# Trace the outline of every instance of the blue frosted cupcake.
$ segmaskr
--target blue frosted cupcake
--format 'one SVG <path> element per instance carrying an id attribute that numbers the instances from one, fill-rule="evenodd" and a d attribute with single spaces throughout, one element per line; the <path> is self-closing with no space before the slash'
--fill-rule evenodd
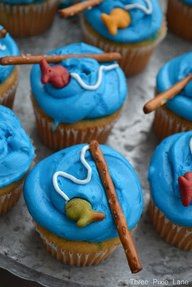
<path id="1" fill-rule="evenodd" d="M 119 245 L 118 233 L 108 204 L 108 200 L 94 160 L 91 154 L 89 145 L 85 144 L 70 147 L 53 154 L 39 163 L 31 172 L 25 181 L 24 192 L 24 197 L 29 211 L 35 223 L 36 229 L 40 235 L 48 251 L 59 260 L 69 265 L 86 266 L 98 264 L 108 257 Z M 125 215 L 129 230 L 133 230 L 136 226 L 141 216 L 143 208 L 143 200 L 141 188 L 139 180 L 135 171 L 127 160 L 114 150 L 106 146 L 100 146 L 110 171 L 110 175 L 113 181 L 119 201 Z"/>
<path id="2" fill-rule="evenodd" d="M 184 132 L 173 135 L 165 139 L 156 149 L 152 158 L 149 170 L 149 180 L 151 188 L 151 197 L 152 197 L 149 210 L 154 227 L 163 239 L 170 243 L 170 244 L 185 250 L 192 250 L 192 132 Z"/>
<path id="3" fill-rule="evenodd" d="M 0 106 L 0 214 L 6 213 L 9 209 L 13 207 L 18 200 L 20 196 L 22 190 L 22 186 L 23 180 L 32 163 L 34 156 L 34 149 L 29 138 L 23 129 L 18 119 L 12 111 L 4 106 Z"/>
<path id="4" fill-rule="evenodd" d="M 159 139 L 162 139 L 172 134 L 183 131 L 192 130 L 192 112 L 191 114 L 192 106 L 192 85 L 191 80 L 180 93 L 170 100 L 163 106 L 158 109 L 155 114 L 154 126 L 154 130 Z M 165 64 L 160 70 L 157 76 L 156 91 L 158 94 L 166 91 L 173 87 L 176 84 L 191 74 L 192 70 L 192 52 L 189 52 L 177 57 L 172 59 Z"/>
<path id="5" fill-rule="evenodd" d="M 44 32 L 49 28 L 53 21 L 54 17 L 56 13 L 59 2 L 59 0 L 0 0 L 0 23 L 15 37 L 23 37 L 34 36 L 40 34 Z"/>
<path id="6" fill-rule="evenodd" d="M 168 28 L 174 33 L 185 40 L 192 41 L 192 25 L 191 27 L 192 19 L 192 0 L 169 0 L 168 3 L 167 17 L 168 23 Z"/>
<path id="7" fill-rule="evenodd" d="M 60 149 L 64 147 L 76 144 L 89 142 L 93 139 L 97 139 L 101 143 L 105 142 L 113 126 L 120 116 L 122 108 L 127 95 L 127 86 L 124 73 L 116 62 L 110 62 L 101 63 L 94 59 L 88 58 L 83 58 L 83 53 L 102 53 L 102 50 L 83 43 L 76 43 L 55 50 L 50 53 L 55 54 L 82 54 L 82 58 L 71 58 L 63 61 L 59 64 L 50 66 L 44 60 L 38 65 L 34 65 L 31 72 L 31 82 L 32 96 L 38 131 L 43 143 L 52 149 Z"/>
<path id="8" fill-rule="evenodd" d="M 17 86 L 19 77 L 17 68 L 14 67 L 9 65 L 8 66 L 4 66 L 0 65 L 0 104 L 5 105 L 11 108 L 12 108 L 14 101 Z M 5 29 L 0 25 L 0 57 L 9 56 L 14 56 L 19 54 L 19 51 L 17 45 L 13 39 Z"/>
<path id="9" fill-rule="evenodd" d="M 155 48 L 164 37 L 166 33 L 166 28 L 163 19 L 163 15 L 158 0 L 105 0 L 100 4 L 85 12 L 82 18 L 82 26 L 85 38 L 87 42 L 101 48 L 106 51 L 117 51 L 121 53 L 123 57 L 120 63 L 127 76 L 135 75 L 142 71 L 146 66 L 152 53 Z"/>

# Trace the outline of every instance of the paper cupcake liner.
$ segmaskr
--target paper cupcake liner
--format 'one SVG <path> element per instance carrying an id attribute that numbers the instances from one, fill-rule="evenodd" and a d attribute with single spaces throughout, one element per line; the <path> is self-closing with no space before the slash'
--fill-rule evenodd
<path id="1" fill-rule="evenodd" d="M 104 261 L 105 260 L 117 249 L 118 245 L 111 246 L 110 248 L 106 248 L 103 250 L 99 252 L 91 253 L 85 253 L 75 252 L 63 249 L 58 246 L 53 242 L 52 242 L 37 229 L 37 231 L 39 234 L 47 251 L 54 257 L 58 260 L 67 265 L 80 267 L 97 265 Z M 74 244 L 72 241 L 72 245 Z"/>
<path id="2" fill-rule="evenodd" d="M 111 116 L 107 117 L 102 120 L 96 120 L 90 121 L 88 127 L 82 121 L 78 124 L 67 125 L 61 124 L 54 130 L 52 120 L 42 114 L 42 112 L 38 109 L 36 104 L 34 104 L 34 109 L 36 120 L 36 124 L 39 135 L 43 143 L 51 149 L 56 150 L 62 149 L 62 148 L 77 144 L 84 143 L 88 143 L 92 140 L 98 140 L 99 143 L 105 143 L 109 135 L 111 130 L 116 122 L 120 116 L 120 111 Z"/>
<path id="3" fill-rule="evenodd" d="M 0 105 L 4 105 L 10 108 L 12 108 L 14 103 L 15 96 L 18 83 L 18 72 L 16 69 L 5 82 L 0 85 Z"/>
<path id="4" fill-rule="evenodd" d="M 180 37 L 181 37 L 187 40 L 192 41 L 192 24 L 191 26 L 192 20 L 192 7 L 183 3 L 179 0 L 169 0 L 168 3 L 167 15 L 168 27 L 171 31 Z"/>
<path id="5" fill-rule="evenodd" d="M 10 192 L 0 195 L 0 215 L 2 215 L 6 213 L 16 204 L 19 199 L 22 192 L 22 184 L 19 184 L 15 189 L 10 191 Z"/>
<path id="6" fill-rule="evenodd" d="M 1 97 L 0 95 L 0 105 L 3 105 L 8 107 L 11 108 L 13 107 L 16 91 L 17 87 L 17 83 L 15 83 L 12 87 L 5 92 Z"/>
<path id="7" fill-rule="evenodd" d="M 165 217 L 163 213 L 156 207 L 152 201 L 151 200 L 149 207 L 149 214 L 152 221 L 152 223 L 156 231 L 159 233 L 160 237 L 170 244 L 186 251 L 191 251 L 192 249 L 192 228 L 183 227 L 175 224 L 173 223 Z"/>
<path id="8" fill-rule="evenodd" d="M 155 133 L 157 137 L 161 140 L 170 135 L 180 132 L 185 131 L 192 130 L 192 122 L 186 120 L 178 116 L 171 111 L 169 110 L 165 107 L 161 107 L 156 111 L 155 116 L 153 127 Z"/>
<path id="9" fill-rule="evenodd" d="M 1 24 L 9 31 L 12 36 L 17 37 L 24 37 L 37 35 L 42 33 L 49 28 L 53 21 L 55 13 L 56 13 L 59 1 L 57 0 L 45 0 L 41 3 L 28 5 L 12 5 L 0 3 L 0 14 Z"/>
<path id="10" fill-rule="evenodd" d="M 119 62 L 120 65 L 127 77 L 135 75 L 143 71 L 147 65 L 152 54 L 157 45 L 162 41 L 166 34 L 166 24 L 164 24 L 161 32 L 159 36 L 156 40 L 150 42 L 144 42 L 137 45 L 131 44 L 121 44 L 115 43 L 104 38 L 95 32 L 82 16 L 81 19 L 81 24 L 86 42 L 90 44 L 98 47 L 103 50 L 107 52 L 118 52 L 122 55 L 122 59 Z"/>
<path id="11" fill-rule="evenodd" d="M 2 97 L 1 99 L 0 97 L 0 105 L 3 105 L 8 107 L 11 108 L 13 107 L 15 97 L 17 86 L 18 85 L 14 85 L 11 89 L 7 90 L 7 91 Z"/>

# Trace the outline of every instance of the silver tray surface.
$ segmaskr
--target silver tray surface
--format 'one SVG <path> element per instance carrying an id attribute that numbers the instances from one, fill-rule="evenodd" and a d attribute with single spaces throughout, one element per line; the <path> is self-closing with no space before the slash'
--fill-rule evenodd
<path id="1" fill-rule="evenodd" d="M 191 254 L 177 249 L 166 244 L 155 232 L 146 213 L 146 209 L 135 233 L 135 237 L 144 267 L 143 271 L 136 275 L 130 273 L 123 251 L 121 247 L 105 262 L 97 267 L 71 268 L 63 265 L 50 256 L 46 251 L 34 230 L 31 218 L 26 208 L 23 198 L 18 203 L 7 215 L 0 218 L 0 267 L 6 269 L 20 277 L 38 282 L 45 286 L 54 287 L 75 286 L 103 286 L 107 287 L 140 286 L 178 286 L 181 280 L 185 280 L 185 286 L 191 285 L 192 279 L 191 269 L 192 265 Z M 151 129 L 153 115 L 145 116 L 142 111 L 143 104 L 154 95 L 155 77 L 157 72 L 164 62 L 177 55 L 188 51 L 192 48 L 190 44 L 169 34 L 153 55 L 148 67 L 144 73 L 128 80 L 129 90 L 129 97 L 125 105 L 123 115 L 115 127 L 108 141 L 109 145 L 115 148 L 129 159 L 139 173 L 142 183 L 145 198 L 146 208 L 149 200 L 149 189 L 147 179 L 147 169 L 151 155 L 158 142 Z M 22 52 L 41 53 L 71 42 L 77 42 L 82 40 L 78 19 L 62 20 L 56 17 L 54 25 L 48 32 L 41 36 L 28 39 L 18 40 Z M 29 78 L 30 66 L 21 66 L 20 71 L 20 82 L 16 99 L 15 110 L 27 131 L 33 139 L 37 155 L 36 162 L 52 153 L 40 143 L 36 132 L 34 117 L 30 100 L 30 91 Z M 146 280 L 144 283 L 138 280 Z"/>

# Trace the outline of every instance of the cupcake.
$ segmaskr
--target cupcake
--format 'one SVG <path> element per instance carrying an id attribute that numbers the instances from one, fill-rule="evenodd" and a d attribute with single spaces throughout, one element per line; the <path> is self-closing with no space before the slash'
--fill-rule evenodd
<path id="1" fill-rule="evenodd" d="M 29 138 L 22 127 L 19 120 L 11 110 L 3 106 L 0 106 L 0 215 L 5 213 L 15 205 L 19 198 L 22 190 L 22 186 L 23 180 L 32 163 L 34 156 L 34 151 L 33 147 Z"/>
<path id="2" fill-rule="evenodd" d="M 185 40 L 192 41 L 192 30 L 191 26 L 192 20 L 192 0 L 169 0 L 168 3 L 167 18 L 168 24 L 168 26 L 169 30 Z"/>
<path id="3" fill-rule="evenodd" d="M 149 213 L 154 227 L 163 239 L 172 245 L 185 250 L 192 250 L 192 131 L 175 134 L 165 139 L 156 149 L 152 158 L 149 170 L 149 179 L 151 190 L 151 197 L 152 197 L 149 209 Z"/>
<path id="4" fill-rule="evenodd" d="M 6 66 L 4 66 L 0 65 L 0 104 L 5 105 L 11 108 L 12 108 L 14 101 L 16 90 L 18 83 L 18 79 L 19 77 L 17 68 L 14 67 L 10 65 Z M 0 25 L 0 57 L 9 56 L 14 56 L 19 54 L 18 48 L 15 42 L 6 30 Z"/>
<path id="5" fill-rule="evenodd" d="M 82 27 L 86 42 L 99 47 L 106 51 L 119 51 L 123 56 L 120 64 L 127 76 L 131 76 L 140 73 L 147 65 L 151 55 L 156 47 L 162 40 L 165 36 L 166 32 L 166 27 L 158 0 L 119 0 L 117 1 L 105 0 L 98 5 L 84 12 L 84 14 L 81 20 Z"/>
<path id="6" fill-rule="evenodd" d="M 0 5 L 0 21 L 3 26 L 15 37 L 23 37 L 34 36 L 42 33 L 46 31 L 51 25 L 53 21 L 59 2 L 59 0 L 40 0 L 42 1 L 36 0 L 1 0 Z"/>
<path id="7" fill-rule="evenodd" d="M 183 81 L 184 82 L 183 89 L 178 89 L 179 92 L 171 99 L 166 102 L 166 98 L 164 102 L 165 104 L 157 109 L 155 114 L 154 125 L 154 131 L 158 138 L 162 139 L 172 134 L 192 129 L 192 112 L 191 114 L 192 106 L 192 84 L 191 80 L 187 81 L 187 77 L 190 77 L 192 64 L 192 53 L 190 52 L 175 58 L 166 63 L 160 70 L 157 76 L 156 87 L 156 94 L 163 93 L 170 90 L 174 92 L 175 87 Z"/>
<path id="8" fill-rule="evenodd" d="M 113 126 L 119 117 L 127 94 L 127 87 L 125 77 L 121 69 L 117 63 L 113 62 L 107 62 L 101 63 L 94 59 L 88 58 L 83 58 L 83 54 L 88 53 L 98 54 L 103 52 L 101 50 L 83 43 L 69 45 L 55 50 L 50 53 L 55 54 L 82 54 L 82 58 L 71 58 L 63 61 L 59 64 L 55 65 L 48 65 L 44 60 L 39 64 L 33 66 L 31 74 L 31 79 L 32 99 L 35 113 L 38 132 L 40 137 L 45 145 L 52 149 L 57 150 L 74 144 L 90 142 L 92 139 L 96 139 L 101 143 L 105 142 Z"/>
<path id="9" fill-rule="evenodd" d="M 112 213 L 109 208 L 108 199 L 98 171 L 96 163 L 92 155 L 90 145 L 86 144 L 71 146 L 54 154 L 53 154 L 36 165 L 27 178 L 24 187 L 24 197 L 29 211 L 35 224 L 35 227 L 41 238 L 48 252 L 59 260 L 68 265 L 83 266 L 87 266 L 99 264 L 109 256 L 120 244 L 116 226 L 113 219 Z M 127 160 L 117 152 L 109 147 L 102 145 L 100 148 L 107 163 L 115 189 L 130 231 L 134 229 L 141 216 L 143 208 L 143 198 L 140 183 L 135 171 Z"/>

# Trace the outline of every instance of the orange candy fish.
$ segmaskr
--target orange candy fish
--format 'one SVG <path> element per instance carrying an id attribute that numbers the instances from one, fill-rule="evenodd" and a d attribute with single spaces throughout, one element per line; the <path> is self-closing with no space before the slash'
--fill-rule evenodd
<path id="1" fill-rule="evenodd" d="M 109 15 L 105 13 L 104 12 L 101 16 L 101 18 L 104 24 L 107 28 L 110 34 L 115 35 L 117 34 L 118 30 L 118 29 L 122 29 L 126 28 L 130 25 L 131 21 L 131 18 L 129 13 L 125 10 L 120 8 L 115 8 L 117 9 L 113 9 L 111 13 Z"/>

